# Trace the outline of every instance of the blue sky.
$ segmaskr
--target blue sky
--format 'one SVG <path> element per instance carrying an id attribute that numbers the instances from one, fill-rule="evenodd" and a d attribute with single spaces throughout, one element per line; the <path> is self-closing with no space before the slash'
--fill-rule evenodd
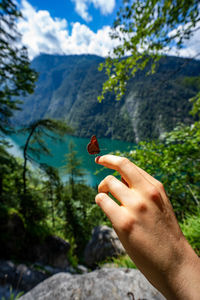
<path id="1" fill-rule="evenodd" d="M 29 51 L 29 55 L 31 59 L 40 54 L 40 53 L 59 54 L 94 54 L 105 57 L 113 47 L 117 45 L 116 41 L 111 40 L 109 33 L 117 12 L 123 1 L 121 0 L 59 0 L 55 1 L 51 0 L 18 0 L 19 7 L 22 13 L 24 18 L 18 22 L 18 28 L 22 35 L 22 41 L 27 47 Z"/>
<path id="2" fill-rule="evenodd" d="M 28 49 L 30 60 L 41 53 L 56 54 L 95 54 L 101 56 L 106 57 L 119 42 L 110 38 L 109 33 L 119 7 L 124 4 L 122 0 L 47 0 L 17 0 L 21 11 L 24 17 L 18 23 L 18 29 L 22 35 L 22 42 Z M 200 50 L 200 36 L 199 31 L 196 31 L 193 37 L 185 42 L 184 48 L 177 53 L 175 48 L 169 53 L 173 55 L 178 55 L 186 57 L 194 57 Z"/>
<path id="3" fill-rule="evenodd" d="M 48 10 L 52 18 L 65 18 L 69 23 L 73 22 L 77 22 L 88 25 L 91 30 L 96 31 L 106 25 L 112 26 L 117 11 L 122 3 L 122 0 L 118 0 L 94 1 L 87 1 L 81 0 L 77 1 L 69 0 L 59 0 L 55 1 L 51 0 L 30 0 L 29 3 L 37 10 Z M 101 6 L 104 6 L 106 2 L 111 3 L 107 8 L 107 12 L 102 12 Z M 83 6 L 83 8 L 78 10 L 77 4 L 82 2 L 83 4 L 85 1 L 85 5 L 86 11 Z M 84 12 L 86 12 L 86 15 L 89 15 L 89 19 L 84 19 Z M 94 3 L 98 3 L 100 3 L 96 9 Z M 101 2 L 103 4 L 100 6 Z M 80 15 L 82 11 L 82 16 Z"/>

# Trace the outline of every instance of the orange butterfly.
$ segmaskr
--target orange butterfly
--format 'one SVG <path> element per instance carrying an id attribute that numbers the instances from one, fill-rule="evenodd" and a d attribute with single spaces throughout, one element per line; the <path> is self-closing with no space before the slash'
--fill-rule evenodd
<path id="1" fill-rule="evenodd" d="M 97 139 L 95 135 L 94 134 L 91 138 L 91 140 L 89 144 L 87 146 L 87 150 L 90 155 L 91 153 L 91 155 L 100 153 L 100 150 L 99 145 Z"/>

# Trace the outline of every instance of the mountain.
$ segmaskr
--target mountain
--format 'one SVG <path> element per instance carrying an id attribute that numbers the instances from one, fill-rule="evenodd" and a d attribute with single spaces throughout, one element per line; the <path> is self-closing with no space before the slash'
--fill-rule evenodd
<path id="1" fill-rule="evenodd" d="M 137 72 L 136 76 L 128 83 L 126 93 L 122 100 L 116 102 L 114 94 L 107 94 L 105 100 L 100 103 L 96 100 L 101 91 L 102 85 L 106 78 L 104 73 L 98 71 L 98 66 L 104 59 L 94 55 L 74 55 L 64 56 L 43 54 L 35 58 L 32 62 L 32 66 L 39 74 L 39 78 L 36 84 L 35 93 L 23 99 L 24 103 L 21 111 L 16 112 L 13 121 L 15 125 L 21 125 L 30 123 L 38 119 L 49 117 L 66 120 L 68 124 L 75 128 L 75 135 L 83 137 L 90 137 L 93 133 L 100 137 L 105 137 L 133 141 L 145 140 L 159 137 L 163 132 L 172 130 L 177 123 L 181 122 L 188 123 L 192 123 L 192 117 L 188 114 L 191 108 L 191 103 L 187 100 L 196 94 L 198 87 L 195 80 L 200 74 L 200 61 L 169 56 L 163 57 L 160 61 L 155 74 L 146 77 L 146 70 Z"/>

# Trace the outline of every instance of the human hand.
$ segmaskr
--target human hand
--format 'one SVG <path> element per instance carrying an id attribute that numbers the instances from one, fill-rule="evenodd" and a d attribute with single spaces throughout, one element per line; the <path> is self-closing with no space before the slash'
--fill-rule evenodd
<path id="1" fill-rule="evenodd" d="M 110 220 L 117 234 L 128 254 L 137 266 L 150 282 L 168 299 L 199 299 L 193 295 L 195 288 L 198 290 L 198 298 L 200 293 L 199 287 L 200 265 L 198 258 L 186 240 L 181 231 L 175 216 L 170 202 L 168 199 L 163 186 L 160 182 L 132 163 L 128 159 L 112 155 L 106 155 L 96 158 L 96 163 L 119 172 L 122 178 L 122 182 L 109 174 L 100 184 L 98 188 L 98 193 L 95 200 Z M 111 193 L 122 205 L 118 205 L 107 193 Z M 189 285 L 185 279 L 189 273 Z"/>

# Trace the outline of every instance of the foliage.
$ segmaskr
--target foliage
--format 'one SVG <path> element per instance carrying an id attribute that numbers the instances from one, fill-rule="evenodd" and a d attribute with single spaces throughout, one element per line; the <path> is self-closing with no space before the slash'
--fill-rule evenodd
<path id="1" fill-rule="evenodd" d="M 81 165 L 81 161 L 77 156 L 77 151 L 75 151 L 75 144 L 71 141 L 70 140 L 69 147 L 69 153 L 65 155 L 66 160 L 65 158 L 66 165 L 64 166 L 65 170 L 65 173 L 69 175 L 69 184 L 71 185 L 72 197 L 74 197 L 74 190 L 73 190 L 75 182 L 79 179 L 77 178 L 83 178 L 84 174 L 84 169 L 83 171 L 80 167 Z"/>
<path id="2" fill-rule="evenodd" d="M 56 215 L 56 210 L 58 210 L 59 206 L 59 205 L 62 201 L 63 188 L 63 184 L 61 182 L 59 174 L 57 169 L 51 166 L 49 166 L 46 164 L 40 164 L 41 167 L 44 171 L 48 178 L 48 180 L 44 181 L 44 189 L 46 193 L 47 201 L 50 202 L 50 207 L 52 226 L 53 228 L 51 229 L 55 229 Z"/>
<path id="3" fill-rule="evenodd" d="M 139 148 L 124 154 L 128 157 L 137 165 L 155 177 L 162 182 L 172 203 L 177 216 L 181 220 L 184 216 L 186 211 L 195 212 L 198 204 L 200 200 L 199 196 L 200 192 L 200 185 L 199 187 L 200 177 L 199 161 L 200 153 L 200 137 L 196 126 L 188 126 L 180 125 L 171 132 L 163 136 L 163 141 L 159 141 L 143 142 L 139 143 L 138 147 Z"/>
<path id="4" fill-rule="evenodd" d="M 93 209 L 95 205 L 94 200 L 96 192 L 93 188 L 87 186 L 81 182 L 81 178 L 83 178 L 84 172 L 80 167 L 81 163 L 80 159 L 77 157 L 77 153 L 74 149 L 75 145 L 71 142 L 69 145 L 69 152 L 66 156 L 66 167 L 65 165 L 66 172 L 69 176 L 68 183 L 65 188 L 64 195 L 64 201 L 66 224 L 66 234 L 73 240 L 75 252 L 79 257 L 83 254 L 83 250 L 90 237 L 91 233 L 93 227 L 98 224 L 101 220 L 103 215 L 99 210 Z"/>
<path id="5" fill-rule="evenodd" d="M 9 146 L 1 141 L 0 150 L 0 160 L 1 164 L 0 171 L 0 206 L 1 224 L 5 225 L 8 220 L 10 210 L 14 211 L 22 216 L 24 223 L 26 234 L 25 239 L 27 243 L 42 240 L 49 234 L 53 232 L 58 235 L 63 235 L 62 232 L 64 228 L 63 213 L 66 199 L 61 181 L 57 170 L 49 166 L 45 165 L 41 166 L 46 174 L 45 179 L 37 178 L 36 171 L 27 167 L 27 161 L 33 161 L 40 157 L 41 154 L 50 154 L 48 147 L 44 142 L 43 137 L 48 137 L 55 141 L 61 139 L 65 133 L 72 133 L 71 128 L 62 122 L 49 119 L 38 120 L 38 119 L 19 131 L 28 134 L 24 148 L 24 165 L 5 150 Z M 91 231 L 91 222 L 95 223 L 97 219 L 89 219 L 89 213 L 86 211 L 90 205 L 89 203 L 94 202 L 94 190 L 84 185 L 75 186 L 73 193 L 66 186 L 65 191 L 69 192 L 70 199 L 69 203 L 74 202 L 72 209 L 68 211 L 70 229 L 74 225 L 78 230 L 71 230 L 75 235 L 65 231 L 66 235 L 64 237 L 75 241 L 76 248 L 83 235 L 85 244 Z M 1 88 L 1 96 L 9 97 L 18 96 L 25 96 L 27 92 L 32 92 L 31 87 L 28 83 L 29 78 L 28 73 L 28 59 L 27 62 L 27 72 L 20 67 L 21 74 L 15 75 L 22 81 L 23 76 L 27 78 L 27 82 L 24 77 L 24 84 L 26 84 L 27 91 L 21 92 L 15 87 L 23 87 L 22 82 L 21 85 L 15 79 L 16 86 L 10 85 L 13 89 L 8 93 L 7 89 L 5 94 Z M 73 164 L 77 162 L 71 150 L 72 157 L 68 157 L 68 164 L 67 169 L 70 173 L 74 183 L 76 185 L 76 177 L 83 174 L 81 170 L 74 173 Z M 1 121 L 9 122 L 6 118 L 12 116 L 12 110 L 17 109 L 20 102 L 14 97 L 8 111 L 6 106 L 2 107 L 7 114 L 5 119 Z M 12 1 L 2 1 L 1 8 L 7 9 L 4 3 L 10 4 Z M 24 240 L 18 241 L 24 247 Z M 83 207 L 83 215 L 79 209 Z M 2 10 L 1 18 L 4 18 Z M 70 211 L 74 212 L 71 217 Z M 68 210 L 69 205 L 64 209 Z M 26 59 L 25 52 L 23 58 Z M 49 206 L 51 206 L 51 210 L 49 212 Z M 95 212 L 90 207 L 90 211 Z M 16 8 L 13 3 L 13 9 Z M 23 178 L 20 176 L 23 172 Z M 48 223 L 51 218 L 51 224 Z M 90 223 L 88 227 L 86 222 Z M 70 223 L 72 219 L 74 223 Z M 4 84 L 6 85 L 5 77 Z M 12 76 L 10 74 L 10 81 Z M 84 204 L 88 201 L 87 205 Z"/>
<path id="6" fill-rule="evenodd" d="M 45 219 L 45 218 L 47 214 L 44 205 L 44 203 L 42 195 L 39 191 L 29 189 L 26 193 L 27 194 L 22 194 L 20 198 L 20 211 L 25 219 L 26 221 L 27 226 L 34 226 L 40 222 L 41 220 Z"/>
<path id="7" fill-rule="evenodd" d="M 77 183 L 74 186 L 74 198 L 71 197 L 71 187 L 66 185 L 64 198 L 65 204 L 66 224 L 65 228 L 67 236 L 73 241 L 75 254 L 81 259 L 83 254 L 84 249 L 91 236 L 92 229 L 96 226 L 102 224 L 105 219 L 105 216 L 100 209 L 95 203 L 94 200 L 96 193 L 96 191 L 92 188 L 83 184 Z"/>
<path id="8" fill-rule="evenodd" d="M 175 127 L 173 131 L 164 134 L 161 140 L 146 142 L 142 142 L 138 144 L 138 148 L 127 153 L 116 153 L 119 155 L 124 155 L 129 158 L 137 165 L 162 182 L 171 201 L 176 214 L 179 220 L 183 220 L 187 215 L 188 213 L 195 214 L 199 211 L 200 193 L 200 123 L 200 113 L 199 115 L 200 103 L 196 97 L 192 99 L 193 103 L 193 107 L 192 112 L 196 118 L 196 122 L 190 126 L 188 126 L 181 124 L 179 126 Z"/>
<path id="9" fill-rule="evenodd" d="M 22 180 L 20 174 L 21 171 L 22 173 L 22 165 L 11 155 L 10 155 L 6 149 L 6 146 L 0 145 L 0 202 L 7 205 L 11 207 L 16 207 L 18 210 L 19 208 L 18 198 L 21 193 L 22 187 Z"/>
<path id="10" fill-rule="evenodd" d="M 39 173 L 37 169 L 29 169 L 27 179 L 27 187 L 25 195 L 23 192 L 23 184 L 21 176 L 23 169 L 23 162 L 18 160 L 8 153 L 5 146 L 1 145 L 0 149 L 1 169 L 0 167 L 2 182 L 0 204 L 1 228 L 6 228 L 10 213 L 17 213 L 23 221 L 25 233 L 24 238 L 20 237 L 18 245 L 22 250 L 20 252 L 20 259 L 27 256 L 23 250 L 26 244 L 32 244 L 41 242 L 50 234 L 54 234 L 68 240 L 72 247 L 69 256 L 74 265 L 77 265 L 81 258 L 85 245 L 89 241 L 93 227 L 98 225 L 104 221 L 105 217 L 99 207 L 95 204 L 94 199 L 96 194 L 96 190 L 83 184 L 74 177 L 73 195 L 72 196 L 71 180 L 65 183 L 61 182 L 58 170 L 47 165 L 41 165 L 43 173 Z M 73 166 L 73 161 L 77 162 L 78 158 L 72 154 L 73 160 L 70 160 L 71 166 Z M 2 242 L 5 239 L 3 229 L 0 238 Z M 13 253 L 14 258 L 19 254 Z M 81 174 L 75 171 L 73 174 Z"/>
<path id="11" fill-rule="evenodd" d="M 188 213 L 186 214 L 187 216 L 180 225 L 181 228 L 186 238 L 198 255 L 200 255 L 200 238 L 199 240 L 200 234 L 200 208 L 198 208 L 198 210 L 196 214 L 194 215 L 189 215 Z"/>
<path id="12" fill-rule="evenodd" d="M 26 128 L 19 131 L 28 132 L 28 136 L 23 150 L 24 158 L 23 171 L 22 175 L 23 183 L 23 193 L 20 200 L 20 210 L 23 216 L 25 217 L 27 225 L 27 230 L 30 235 L 35 237 L 40 236 L 41 240 L 43 236 L 45 236 L 48 231 L 48 227 L 46 224 L 41 227 L 41 221 L 46 219 L 47 215 L 42 195 L 40 191 L 30 189 L 30 187 L 27 192 L 27 160 L 34 160 L 34 158 L 30 157 L 28 151 L 34 155 L 39 158 L 41 153 L 50 154 L 50 152 L 43 139 L 42 138 L 43 136 L 47 136 L 55 141 L 61 139 L 64 135 L 64 134 L 72 131 L 73 130 L 63 122 L 49 119 L 42 119 L 44 120 L 39 120 L 30 125 Z M 55 223 L 54 200 L 54 194 L 57 194 L 56 197 L 59 202 L 61 195 L 61 186 L 60 179 L 58 173 L 53 168 L 43 165 L 43 169 L 45 170 L 49 177 L 49 184 L 45 183 L 47 187 L 49 192 L 46 201 L 50 199 L 51 203 L 51 211 L 53 226 L 54 227 Z M 54 182 L 52 185 L 52 180 Z"/>
<path id="13" fill-rule="evenodd" d="M 19 109 L 20 97 L 24 96 L 28 94 L 33 93 L 34 87 L 34 83 L 37 78 L 37 74 L 34 70 L 30 68 L 30 65 L 27 53 L 27 49 L 23 46 L 20 45 L 20 35 L 17 31 L 16 25 L 17 19 L 22 17 L 15 3 L 15 1 L 11 0 L 2 0 L 0 3 L 0 37 L 1 35 L 0 42 L 0 112 L 0 132 L 6 132 L 10 126 L 9 120 L 15 110 Z"/>
<path id="14" fill-rule="evenodd" d="M 69 152 L 66 156 L 66 165 L 64 166 L 66 174 L 70 175 L 69 176 L 67 185 L 65 186 L 64 195 L 64 204 L 66 223 L 66 233 L 70 238 L 73 243 L 75 252 L 78 256 L 82 256 L 84 248 L 89 239 L 91 234 L 92 228 L 100 223 L 104 217 L 102 213 L 99 208 L 95 205 L 94 200 L 96 193 L 94 189 L 88 186 L 83 183 L 84 170 L 81 167 L 81 160 L 77 156 L 77 151 L 75 151 L 75 146 L 73 142 L 69 142 Z"/>
<path id="15" fill-rule="evenodd" d="M 44 220 L 47 214 L 44 205 L 44 198 L 41 189 L 36 186 L 32 187 L 32 179 L 34 178 L 33 171 L 29 171 L 30 177 L 27 185 L 28 189 L 25 195 L 23 193 L 23 184 L 21 176 L 23 170 L 22 161 L 21 163 L 15 158 L 6 151 L 5 147 L 1 146 L 0 149 L 0 155 L 1 165 L 0 172 L 1 185 L 0 204 L 1 225 L 4 226 L 8 220 L 10 214 L 16 213 L 23 221 L 26 231 L 30 233 L 32 236 L 36 235 L 41 237 L 45 235 L 48 231 L 45 224 Z M 41 227 L 41 220 L 44 223 Z"/>
<path id="16" fill-rule="evenodd" d="M 73 132 L 73 130 L 64 122 L 58 120 L 50 119 L 40 119 L 42 120 L 38 120 L 19 130 L 19 132 L 26 134 L 28 133 L 27 139 L 24 147 L 24 151 L 30 150 L 29 151 L 33 156 L 35 155 L 38 159 L 42 153 L 48 155 L 50 154 L 50 152 L 44 140 L 43 141 L 43 137 L 47 137 L 55 141 L 63 140 L 64 134 L 68 134 Z M 32 156 L 32 160 L 34 160 L 33 158 Z"/>
<path id="17" fill-rule="evenodd" d="M 64 135 L 68 133 L 72 133 L 72 129 L 63 122 L 58 120 L 44 119 L 40 119 L 42 120 L 38 120 L 31 124 L 27 127 L 19 130 L 21 131 L 19 132 L 28 133 L 28 135 L 25 144 L 23 148 L 24 163 L 23 170 L 23 192 L 25 195 L 26 191 L 26 183 L 27 161 L 29 160 L 34 161 L 34 154 L 38 159 L 42 153 L 50 156 L 50 152 L 43 138 L 41 138 L 45 136 L 55 141 L 60 140 L 61 140 Z M 32 155 L 31 157 L 29 154 L 30 152 Z"/>
<path id="18" fill-rule="evenodd" d="M 10 286 L 10 290 L 9 299 L 7 296 L 5 299 L 4 295 L 1 299 L 2 300 L 16 300 L 20 298 L 24 293 L 25 292 L 19 292 L 17 293 L 13 291 L 12 286 Z"/>
<path id="19" fill-rule="evenodd" d="M 119 42 L 118 46 L 114 48 L 113 53 L 107 58 L 105 63 L 101 64 L 99 70 L 105 69 L 108 79 L 104 84 L 101 95 L 98 97 L 99 101 L 103 101 L 105 93 L 114 91 L 117 99 L 120 99 L 125 92 L 127 83 L 130 77 L 134 76 L 138 70 L 144 70 L 148 65 L 148 72 L 154 73 L 156 66 L 155 62 L 159 60 L 162 52 L 168 52 L 172 46 L 178 49 L 182 47 L 185 39 L 189 39 L 194 31 L 200 29 L 195 27 L 200 19 L 199 0 L 186 1 L 158 0 L 123 0 L 124 5 L 119 11 L 111 33 L 111 37 Z"/>
<path id="20" fill-rule="evenodd" d="M 78 213 L 79 207 L 79 199 L 78 201 L 79 193 L 76 184 L 76 180 L 83 177 L 83 172 L 80 168 L 81 162 L 77 157 L 77 151 L 74 150 L 75 144 L 70 141 L 69 148 L 69 152 L 66 156 L 66 164 L 65 166 L 66 172 L 69 176 L 69 182 L 68 187 L 67 185 L 65 189 L 64 204 L 65 209 L 66 227 L 66 233 L 70 236 L 70 240 L 74 240 L 74 250 L 77 255 L 79 255 L 81 251 L 84 241 L 84 230 L 82 233 L 82 230 Z"/>
<path id="21" fill-rule="evenodd" d="M 138 268 L 136 266 L 128 255 L 124 255 L 122 256 L 116 257 L 109 259 L 99 265 L 101 266 L 105 264 L 111 264 L 111 266 L 113 266 L 117 268 L 130 268 L 134 269 Z"/>
<path id="22" fill-rule="evenodd" d="M 70 241 L 70 248 L 67 254 L 67 258 L 71 266 L 75 269 L 77 269 L 77 267 L 79 263 L 80 260 L 79 259 L 76 254 L 76 247 L 77 247 L 76 243 L 75 243 L 73 238 L 69 238 L 68 236 L 68 240 Z"/>

